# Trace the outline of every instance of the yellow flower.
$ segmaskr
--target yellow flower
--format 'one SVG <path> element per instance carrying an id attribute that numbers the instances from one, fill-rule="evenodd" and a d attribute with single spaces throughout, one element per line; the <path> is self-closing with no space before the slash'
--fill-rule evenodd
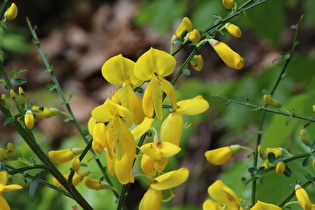
<path id="1" fill-rule="evenodd" d="M 24 122 L 26 126 L 28 129 L 32 129 L 34 125 L 34 116 L 32 111 L 31 110 L 27 110 L 24 117 Z"/>
<path id="2" fill-rule="evenodd" d="M 233 24 L 229 23 L 226 23 L 224 26 L 227 31 L 233 36 L 237 38 L 241 37 L 242 31 L 241 33 L 241 29 L 237 26 Z"/>
<path id="3" fill-rule="evenodd" d="M 15 3 L 12 3 L 11 5 L 5 13 L 5 15 L 4 15 L 6 19 L 11 20 L 9 19 L 14 19 L 16 18 L 18 13 L 18 9 Z"/>
<path id="4" fill-rule="evenodd" d="M 88 173 L 83 173 L 75 172 L 73 177 L 72 180 L 72 184 L 74 187 L 78 185 Z M 61 188 L 65 190 L 65 188 L 60 184 L 58 180 L 54 177 L 52 180 L 53 184 L 57 187 Z M 64 175 L 65 178 L 67 179 L 69 178 L 69 174 Z"/>
<path id="5" fill-rule="evenodd" d="M 93 139 L 92 146 L 95 151 L 99 154 L 100 154 L 105 150 L 103 149 L 107 148 L 106 137 L 107 129 L 104 123 L 102 122 L 96 122 L 94 126 L 93 133 Z"/>
<path id="6" fill-rule="evenodd" d="M 156 210 L 160 209 L 161 204 L 162 200 L 162 190 L 170 189 L 179 185 L 186 181 L 189 175 L 189 172 L 187 168 L 180 168 L 180 169 L 173 171 L 168 172 L 157 177 L 154 180 L 150 185 L 149 189 L 148 190 L 143 197 L 140 203 L 139 209 L 144 210 L 149 209 Z"/>
<path id="7" fill-rule="evenodd" d="M 196 97 L 192 99 L 179 101 L 176 105 L 177 105 L 175 109 L 171 110 L 170 114 L 168 116 L 164 121 L 161 127 L 161 139 L 164 141 L 172 143 L 176 145 L 179 145 L 182 132 L 184 125 L 182 114 L 187 115 L 196 115 L 201 113 L 207 110 L 210 106 L 208 102 L 201 96 L 196 96 Z"/>
<path id="8" fill-rule="evenodd" d="M 239 145 L 233 145 L 229 146 L 223 147 L 205 152 L 205 156 L 208 162 L 209 162 L 215 165 L 221 165 L 225 163 L 233 156 L 235 152 L 239 151 L 241 148 L 241 146 Z"/>
<path id="9" fill-rule="evenodd" d="M 238 197 L 233 190 L 232 190 L 224 184 L 221 180 L 218 180 L 212 184 L 208 189 L 208 192 L 212 199 L 213 199 L 218 203 L 224 206 L 228 206 L 232 208 L 233 209 L 239 209 L 241 203 Z"/>
<path id="10" fill-rule="evenodd" d="M 201 55 L 195 55 L 191 61 L 190 60 L 190 64 L 194 67 L 193 68 L 198 71 L 202 70 L 203 66 L 203 60 Z"/>
<path id="11" fill-rule="evenodd" d="M 121 54 L 111 58 L 104 63 L 102 67 L 102 74 L 105 79 L 110 83 L 117 86 L 123 86 L 117 93 L 116 97 L 120 98 L 121 105 L 125 107 L 132 113 L 134 118 L 135 124 L 141 123 L 144 117 L 142 106 L 142 102 L 140 98 L 134 93 L 133 87 L 137 87 L 141 86 L 144 81 L 137 78 L 134 74 L 133 70 L 135 63 L 129 59 L 125 58 Z"/>
<path id="12" fill-rule="evenodd" d="M 223 210 L 222 206 L 221 206 L 217 203 L 209 199 L 207 199 L 203 204 L 203 210 Z"/>
<path id="13" fill-rule="evenodd" d="M 107 142 L 107 146 L 113 142 L 114 148 L 108 148 L 113 150 L 115 147 L 115 152 L 117 160 L 121 160 L 121 159 L 125 153 L 131 158 L 134 158 L 135 154 L 136 144 L 132 134 L 128 129 L 132 125 L 133 119 L 131 112 L 126 108 L 120 105 L 113 102 L 108 98 L 103 105 L 96 107 L 92 112 L 92 116 L 96 121 L 105 122 L 109 122 L 106 127 L 108 129 L 106 133 Z"/>
<path id="14" fill-rule="evenodd" d="M 148 175 L 156 175 L 156 173 L 161 173 L 164 169 L 166 166 L 168 162 L 168 158 L 163 158 L 159 160 L 153 158 L 145 154 L 144 153 L 141 159 L 141 168 L 144 173 Z"/>
<path id="15" fill-rule="evenodd" d="M 161 77 L 163 77 L 170 75 L 173 72 L 176 65 L 176 61 L 174 57 L 166 52 L 151 48 L 139 58 L 134 67 L 134 74 L 139 80 L 146 81 L 151 80 L 145 90 L 142 103 L 145 116 L 152 118 L 155 112 L 158 119 L 162 119 L 162 91 L 166 93 L 170 98 L 174 107 L 176 104 L 176 99 L 175 92 L 174 88 L 171 83 Z"/>
<path id="16" fill-rule="evenodd" d="M 258 202 L 249 210 L 281 210 L 281 208 L 277 206 L 272 204 L 266 203 L 260 201 L 256 201 Z"/>
<path id="17" fill-rule="evenodd" d="M 163 158 L 168 158 L 175 155 L 176 154 L 181 150 L 181 148 L 174 144 L 167 142 L 159 142 L 155 143 L 155 142 L 153 143 L 147 143 L 140 147 L 140 150 L 145 154 L 157 160 L 161 160 Z"/>
<path id="18" fill-rule="evenodd" d="M 231 10 L 235 3 L 235 0 L 222 0 L 222 3 L 227 10 Z"/>
<path id="19" fill-rule="evenodd" d="M 64 163 L 69 161 L 73 159 L 74 157 L 75 156 L 81 154 L 83 151 L 83 149 L 79 148 L 74 148 L 70 149 L 55 150 L 48 152 L 49 157 L 55 162 L 58 163 Z"/>
<path id="20" fill-rule="evenodd" d="M 194 29 L 187 34 L 188 38 L 187 39 L 193 42 L 199 42 L 201 37 L 200 34 L 200 32 L 198 30 Z"/>
<path id="21" fill-rule="evenodd" d="M 122 158 L 120 160 L 116 159 L 114 163 L 114 166 L 115 174 L 117 177 L 118 181 L 122 184 L 133 183 L 134 181 L 134 175 L 133 177 L 132 172 L 134 157 L 130 157 L 125 154 L 124 154 Z"/>
<path id="22" fill-rule="evenodd" d="M 35 116 L 42 119 L 44 118 L 48 118 L 56 115 L 62 112 L 59 109 L 55 108 L 42 107 L 36 106 L 32 106 L 32 110 Z"/>
<path id="23" fill-rule="evenodd" d="M 312 210 L 312 205 L 308 195 L 306 191 L 299 185 L 295 185 L 295 194 L 298 201 L 300 205 L 303 209 L 304 210 Z"/>
<path id="24" fill-rule="evenodd" d="M 279 108 L 283 105 L 281 104 L 276 100 L 274 99 L 269 95 L 264 95 L 263 98 L 265 103 L 269 106 L 276 108 Z"/>
<path id="25" fill-rule="evenodd" d="M 3 192 L 6 192 L 20 189 L 24 188 L 22 186 L 15 184 L 7 185 L 8 177 L 8 173 L 4 171 L 0 171 L 0 209 L 6 210 L 10 210 L 10 207 L 5 199 L 2 195 Z"/>
<path id="26" fill-rule="evenodd" d="M 193 28 L 192 24 L 189 18 L 185 17 L 182 20 L 181 24 L 180 24 L 172 38 L 172 43 L 176 40 L 182 40 L 185 42 L 188 40 L 194 42 L 199 42 L 200 40 L 200 33 L 198 30 L 194 29 Z"/>
<path id="27" fill-rule="evenodd" d="M 7 150 L 9 154 L 10 158 L 14 159 L 18 159 L 18 158 L 22 157 L 22 154 L 20 150 L 15 147 L 12 143 L 8 143 L 7 146 Z"/>
<path id="28" fill-rule="evenodd" d="M 222 42 L 220 42 L 214 39 L 210 39 L 209 42 L 213 48 L 226 65 L 232 68 L 236 69 L 240 69 L 244 67 L 244 59 L 238 54 L 229 47 L 229 46 Z"/>
<path id="29" fill-rule="evenodd" d="M 276 166 L 276 172 L 278 175 L 282 175 L 284 173 L 286 166 L 286 164 L 285 163 L 281 161 L 282 162 L 278 162 Z"/>
<path id="30" fill-rule="evenodd" d="M 266 148 L 266 155 L 262 158 L 266 158 L 268 157 L 269 152 L 270 153 L 273 153 L 275 156 L 276 159 L 278 157 L 284 155 L 284 150 L 281 148 Z M 264 167 L 267 168 L 272 165 L 271 164 L 268 160 L 269 159 L 266 159 L 264 163 L 263 164 Z"/>
<path id="31" fill-rule="evenodd" d="M 110 187 L 110 185 L 106 182 L 98 180 L 92 179 L 93 178 L 84 177 L 83 181 L 84 181 L 85 186 L 89 188 L 89 189 L 96 190 L 109 189 Z"/>

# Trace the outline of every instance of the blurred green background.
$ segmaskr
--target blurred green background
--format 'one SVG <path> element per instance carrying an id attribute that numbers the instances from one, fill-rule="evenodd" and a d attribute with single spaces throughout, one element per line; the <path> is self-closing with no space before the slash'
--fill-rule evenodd
<path id="1" fill-rule="evenodd" d="M 205 65 L 201 72 L 196 72 L 191 68 L 191 76 L 183 75 L 176 85 L 178 100 L 187 99 L 202 94 L 212 107 L 205 113 L 192 117 L 185 117 L 185 122 L 196 121 L 193 125 L 184 131 L 181 144 L 182 152 L 171 160 L 168 167 L 172 170 L 182 166 L 190 169 L 190 179 L 178 188 L 176 197 L 170 202 L 164 204 L 162 209 L 200 209 L 203 201 L 208 197 L 207 187 L 217 179 L 221 179 L 243 199 L 250 203 L 251 185 L 244 186 L 240 178 L 249 176 L 247 169 L 253 164 L 248 151 L 240 152 L 224 166 L 214 166 L 206 162 L 204 155 L 205 151 L 232 144 L 240 144 L 254 148 L 256 137 L 254 133 L 259 125 L 263 113 L 238 105 L 225 103 L 210 96 L 216 95 L 263 106 L 262 91 L 271 89 L 284 65 L 283 61 L 271 62 L 280 56 L 281 52 L 289 53 L 295 31 L 291 26 L 297 24 L 302 14 L 304 15 L 298 46 L 286 74 L 274 96 L 288 110 L 294 109 L 296 113 L 307 116 L 313 116 L 311 107 L 314 103 L 315 30 L 315 0 L 272 0 L 267 2 L 230 21 L 242 29 L 242 38 L 236 39 L 227 34 L 216 38 L 227 43 L 245 59 L 245 66 L 243 70 L 237 71 L 229 68 L 219 59 L 209 45 L 201 50 Z M 37 29 L 43 47 L 66 93 L 71 98 L 70 102 L 76 116 L 84 128 L 93 108 L 101 103 L 110 95 L 108 89 L 115 89 L 101 77 L 100 70 L 103 63 L 112 56 L 120 53 L 135 60 L 151 46 L 168 52 L 171 38 L 182 17 L 186 16 L 191 19 L 195 28 L 201 30 L 212 24 L 215 20 L 214 15 L 225 17 L 228 13 L 223 7 L 220 0 L 215 1 L 203 0 L 167 0 L 143 1 L 139 0 L 99 1 L 80 0 L 76 1 L 22 1 L 16 2 L 20 12 L 17 20 L 5 23 L 5 31 L 0 31 L 0 47 L 6 53 L 0 54 L 7 70 L 28 69 L 27 73 L 22 75 L 29 83 L 22 85 L 30 102 L 37 105 L 63 108 L 56 92 L 48 92 L 47 85 L 51 83 L 49 76 L 39 70 L 45 68 L 38 58 L 38 54 L 31 41 L 25 19 L 27 15 Z M 262 143 L 263 147 L 288 147 L 293 154 L 309 150 L 300 143 L 298 132 L 307 123 L 300 120 L 293 120 L 286 126 L 287 117 L 267 114 Z M 23 190 L 4 194 L 12 209 L 70 209 L 75 202 L 50 189 L 40 186 L 32 201 L 28 197 L 29 179 L 25 185 L 23 177 L 14 176 L 13 180 L 25 186 Z M 265 183 L 259 184 L 257 198 L 262 201 L 279 204 L 293 191 L 296 181 L 305 182 L 304 174 L 307 172 L 314 175 L 314 167 L 302 167 L 302 161 L 296 160 L 288 165 L 293 172 L 291 177 L 280 176 L 271 171 L 264 176 Z M 45 151 L 56 149 L 83 146 L 83 142 L 71 124 L 65 124 L 62 116 L 36 121 L 35 135 Z M 86 197 L 89 203 L 96 209 L 115 209 L 116 205 L 114 197 L 110 191 L 91 191 L 81 184 L 77 187 Z M 7 142 L 13 142 L 23 153 L 24 157 L 28 159 L 34 156 L 22 140 L 9 126 L 0 129 L 1 147 L 6 148 Z M 140 181 L 131 186 L 130 195 L 135 196 L 127 199 L 129 209 L 134 209 L 145 190 Z M 84 161 L 92 172 L 91 177 L 99 177 L 98 170 L 94 162 L 87 157 Z M 179 65 L 192 49 L 188 48 L 176 55 Z M 307 129 L 311 136 L 315 136 L 314 124 L 311 124 Z M 312 187 L 307 188 L 313 203 L 315 192 Z M 69 165 L 65 164 L 59 167 L 65 173 L 69 172 Z M 244 1 L 236 0 L 240 6 Z M 291 209 L 299 209 L 296 204 Z M 19 163 L 11 165 L 18 167 Z M 31 170 L 30 174 L 37 173 Z"/>

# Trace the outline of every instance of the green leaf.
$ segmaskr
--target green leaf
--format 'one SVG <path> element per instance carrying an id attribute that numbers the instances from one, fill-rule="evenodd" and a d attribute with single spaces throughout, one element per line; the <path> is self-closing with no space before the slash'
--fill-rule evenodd
<path id="1" fill-rule="evenodd" d="M 41 171 L 35 175 L 34 178 L 30 184 L 29 193 L 29 197 L 32 201 L 33 199 L 35 194 L 38 188 L 38 186 L 43 175 L 43 171 Z"/>
<path id="2" fill-rule="evenodd" d="M 191 73 L 190 70 L 186 69 L 184 69 L 183 71 L 183 75 L 184 74 L 188 76 L 192 74 Z"/>
<path id="3" fill-rule="evenodd" d="M 308 180 L 310 181 L 314 181 L 314 177 L 310 174 L 309 173 L 305 173 L 304 177 Z"/>
<path id="4" fill-rule="evenodd" d="M 3 124 L 3 128 L 4 127 L 14 121 L 15 120 L 11 117 L 7 117 L 4 122 Z"/>
<path id="5" fill-rule="evenodd" d="M 12 84 L 17 85 L 21 85 L 27 83 L 26 79 L 21 78 L 17 78 L 13 80 L 12 79 Z"/>
<path id="6" fill-rule="evenodd" d="M 285 176 L 290 177 L 292 175 L 292 171 L 287 167 L 286 166 L 284 173 Z"/>
<path id="7" fill-rule="evenodd" d="M 308 166 L 308 165 L 310 161 L 310 157 L 307 157 L 303 160 L 302 165 L 304 167 Z"/>
<path id="8" fill-rule="evenodd" d="M 272 163 L 275 161 L 276 157 L 274 153 L 270 152 L 270 154 L 269 152 L 267 157 L 269 162 Z"/>

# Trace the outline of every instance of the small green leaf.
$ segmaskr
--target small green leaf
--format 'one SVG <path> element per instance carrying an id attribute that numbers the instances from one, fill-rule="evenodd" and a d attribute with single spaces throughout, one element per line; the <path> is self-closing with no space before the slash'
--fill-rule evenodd
<path id="1" fill-rule="evenodd" d="M 274 162 L 276 158 L 274 153 L 270 152 L 270 154 L 269 152 L 267 158 L 270 163 L 273 163 Z"/>
<path id="2" fill-rule="evenodd" d="M 14 121 L 15 120 L 11 117 L 7 117 L 4 122 L 3 124 L 3 128 L 4 127 Z"/>
<path id="3" fill-rule="evenodd" d="M 134 89 L 135 92 L 144 93 L 144 90 L 140 87 L 138 87 Z"/>
<path id="4" fill-rule="evenodd" d="M 311 174 L 307 173 L 304 175 L 306 179 L 310 181 L 314 181 L 314 178 Z"/>
<path id="5" fill-rule="evenodd" d="M 292 173 L 292 171 L 287 167 L 286 166 L 284 173 L 285 176 L 290 177 Z"/>
<path id="6" fill-rule="evenodd" d="M 265 172 L 265 167 L 260 167 L 258 170 L 257 174 L 260 176 L 262 176 Z"/>
<path id="7" fill-rule="evenodd" d="M 36 192 L 41 179 L 43 175 L 43 171 L 41 171 L 35 175 L 34 178 L 30 184 L 29 192 L 29 196 L 32 201 Z"/>
<path id="8" fill-rule="evenodd" d="M 25 69 L 20 69 L 17 71 L 16 72 L 15 76 L 18 76 L 28 71 Z"/>
<path id="9" fill-rule="evenodd" d="M 309 166 L 308 165 L 310 161 L 310 157 L 306 157 L 303 161 L 302 163 L 303 167 Z"/>
<path id="10" fill-rule="evenodd" d="M 255 167 L 251 167 L 247 169 L 249 170 L 248 171 L 251 175 L 256 174 L 257 170 Z"/>
<path id="11" fill-rule="evenodd" d="M 184 69 L 183 71 L 183 75 L 184 74 L 188 76 L 192 74 L 191 73 L 190 70 L 186 69 Z"/>
<path id="12" fill-rule="evenodd" d="M 17 85 L 21 85 L 27 83 L 26 79 L 21 78 L 17 78 L 13 80 L 12 79 L 12 84 Z"/>

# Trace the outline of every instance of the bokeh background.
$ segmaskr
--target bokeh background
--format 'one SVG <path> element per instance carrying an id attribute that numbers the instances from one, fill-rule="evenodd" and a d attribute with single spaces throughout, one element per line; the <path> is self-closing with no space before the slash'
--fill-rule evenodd
<path id="1" fill-rule="evenodd" d="M 190 68 L 191 76 L 183 75 L 177 83 L 178 100 L 190 98 L 202 94 L 212 107 L 207 112 L 197 116 L 185 118 L 186 122 L 195 121 L 193 125 L 184 131 L 181 144 L 182 152 L 170 161 L 169 168 L 188 167 L 191 173 L 188 181 L 179 187 L 175 199 L 164 205 L 162 209 L 200 209 L 203 201 L 207 198 L 207 187 L 219 177 L 243 199 L 250 201 L 251 187 L 243 184 L 240 178 L 249 176 L 248 169 L 252 164 L 248 151 L 238 153 L 233 159 L 223 166 L 213 166 L 205 161 L 204 151 L 232 144 L 240 144 L 253 148 L 256 137 L 255 132 L 262 116 L 261 112 L 233 104 L 226 104 L 210 96 L 217 95 L 263 106 L 262 91 L 271 88 L 285 62 L 273 62 L 282 52 L 289 53 L 295 31 L 293 26 L 298 23 L 300 16 L 304 14 L 303 24 L 299 38 L 299 44 L 284 79 L 274 96 L 289 110 L 294 109 L 296 113 L 312 116 L 311 106 L 315 103 L 314 79 L 315 53 L 315 0 L 273 0 L 265 3 L 230 21 L 242 29 L 243 37 L 236 39 L 225 33 L 216 38 L 227 43 L 245 59 L 245 68 L 239 71 L 228 68 L 218 57 L 209 45 L 200 51 L 204 59 L 204 68 L 200 73 Z M 116 90 L 103 79 L 100 70 L 103 63 L 112 56 L 119 54 L 134 60 L 151 47 L 169 51 L 171 37 L 184 15 L 191 19 L 195 28 L 201 30 L 212 24 L 216 19 L 214 15 L 225 17 L 228 13 L 223 7 L 220 0 L 215 1 L 205 0 L 157 0 L 153 1 L 137 0 L 119 0 L 105 1 L 95 0 L 43 1 L 16 1 L 19 11 L 18 19 L 5 23 L 5 31 L 0 29 L 0 47 L 5 53 L 0 55 L 7 71 L 23 69 L 28 71 L 20 76 L 27 79 L 27 83 L 22 85 L 29 101 L 36 105 L 54 107 L 64 109 L 56 92 L 49 91 L 48 85 L 52 83 L 48 73 L 40 72 L 45 68 L 34 45 L 32 45 L 30 33 L 26 23 L 26 16 L 35 25 L 42 46 L 53 66 L 60 83 L 70 100 L 70 105 L 82 127 L 86 129 L 91 110 L 105 101 L 110 95 L 109 89 Z M 37 120 L 34 132 L 38 141 L 45 151 L 56 149 L 84 146 L 73 125 L 64 122 L 65 117 L 58 116 L 44 120 Z M 29 180 L 24 180 L 23 176 L 13 176 L 14 181 L 21 182 L 24 186 L 23 193 L 19 191 L 7 193 L 5 196 L 13 209 L 70 209 L 75 203 L 50 189 L 40 186 L 32 201 L 28 196 Z M 292 119 L 286 126 L 288 118 L 269 114 L 264 132 L 263 147 L 289 147 L 295 153 L 307 150 L 299 142 L 298 131 L 306 122 Z M 305 182 L 304 173 L 315 173 L 312 167 L 302 167 L 301 161 L 294 161 L 289 166 L 293 173 L 291 177 L 278 176 L 273 172 L 266 174 L 264 183 L 259 185 L 258 198 L 266 202 L 281 203 L 293 189 L 296 179 Z M 94 192 L 81 186 L 77 186 L 95 209 L 115 209 L 115 199 L 110 191 Z M 10 126 L 0 127 L 0 143 L 2 148 L 6 147 L 7 142 L 13 142 L 22 151 L 25 158 L 29 159 L 34 156 L 23 141 Z M 145 190 L 140 180 L 131 186 L 130 195 L 127 199 L 128 209 L 135 209 Z M 193 48 L 187 48 L 176 55 L 179 67 Z M 94 175 L 98 178 L 98 170 L 94 162 L 87 157 L 85 161 Z M 65 164 L 59 167 L 65 173 L 69 173 L 69 165 Z M 315 137 L 315 127 L 311 124 L 307 130 Z M 245 1 L 237 0 L 239 6 Z M 1 93 L 6 93 L 2 86 Z M 38 172 L 30 171 L 31 175 Z M 0 115 L 0 121 L 5 119 Z M 18 163 L 11 164 L 19 167 Z"/>

